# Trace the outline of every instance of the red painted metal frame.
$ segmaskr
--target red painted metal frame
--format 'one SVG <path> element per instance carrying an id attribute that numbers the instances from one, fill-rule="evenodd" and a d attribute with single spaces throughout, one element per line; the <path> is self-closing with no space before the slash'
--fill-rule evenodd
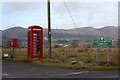
<path id="1" fill-rule="evenodd" d="M 11 42 L 11 46 L 14 47 L 16 47 L 18 44 L 18 40 L 16 38 L 12 38 Z"/>
<path id="2" fill-rule="evenodd" d="M 43 28 L 39 26 L 35 25 L 31 26 L 28 28 L 28 38 L 29 36 L 28 41 L 28 58 L 32 59 L 35 58 L 39 58 L 37 59 L 43 58 Z M 39 49 L 40 47 L 40 53 L 39 54 L 41 55 L 37 56 L 33 56 L 34 51 L 33 47 L 34 49 L 34 45 L 33 41 L 34 39 L 32 38 L 34 38 L 33 34 L 36 33 L 40 33 L 40 44 Z"/>

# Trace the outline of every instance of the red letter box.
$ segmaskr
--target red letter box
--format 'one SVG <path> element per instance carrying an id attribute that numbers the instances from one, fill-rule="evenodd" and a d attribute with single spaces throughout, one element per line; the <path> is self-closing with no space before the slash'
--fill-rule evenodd
<path id="1" fill-rule="evenodd" d="M 11 45 L 12 47 L 16 47 L 18 43 L 18 40 L 16 38 L 12 38 Z"/>
<path id="2" fill-rule="evenodd" d="M 38 59 L 42 58 L 43 54 L 43 28 L 39 26 L 35 25 L 34 26 L 30 26 L 28 29 L 28 57 L 31 59 L 36 58 L 40 58 Z"/>

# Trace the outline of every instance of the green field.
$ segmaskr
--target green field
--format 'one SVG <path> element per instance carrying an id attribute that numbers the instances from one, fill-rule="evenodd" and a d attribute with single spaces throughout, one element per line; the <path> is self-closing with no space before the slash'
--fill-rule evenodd
<path id="1" fill-rule="evenodd" d="M 43 53 L 44 56 L 43 59 L 37 60 L 38 59 L 34 60 L 31 60 L 31 61 L 27 59 L 27 48 L 16 48 L 15 50 L 15 54 L 13 59 L 5 59 L 3 60 L 8 60 L 24 62 L 38 65 L 54 66 L 61 67 L 75 69 L 79 69 L 96 70 L 113 70 L 118 69 L 118 62 L 120 59 L 118 61 L 118 48 L 111 48 L 110 51 L 111 51 L 110 58 L 110 65 L 107 65 L 107 48 L 100 48 L 98 49 L 99 53 L 99 65 L 96 65 L 96 48 L 89 48 L 85 49 L 79 48 L 53 48 L 52 50 L 52 54 L 51 58 L 49 58 L 48 49 L 46 48 L 44 48 Z M 3 53 L 7 52 L 8 53 L 12 53 L 12 48 L 3 48 L 2 51 Z M 72 62 L 75 61 L 74 63 Z"/>

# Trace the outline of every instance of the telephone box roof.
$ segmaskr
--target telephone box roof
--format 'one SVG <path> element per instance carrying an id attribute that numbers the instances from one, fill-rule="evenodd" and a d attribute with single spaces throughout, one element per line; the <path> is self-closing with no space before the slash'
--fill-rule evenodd
<path id="1" fill-rule="evenodd" d="M 40 26 L 36 25 L 31 25 L 33 26 L 29 26 L 28 29 L 33 29 L 35 28 L 40 29 L 44 29 Z"/>

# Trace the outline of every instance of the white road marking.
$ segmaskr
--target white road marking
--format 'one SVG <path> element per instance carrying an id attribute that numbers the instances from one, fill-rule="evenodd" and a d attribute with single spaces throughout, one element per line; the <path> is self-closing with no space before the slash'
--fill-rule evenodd
<path id="1" fill-rule="evenodd" d="M 90 72 L 88 71 L 82 71 L 80 72 L 76 72 L 64 74 L 66 76 L 71 76 L 78 75 Z"/>
<path id="2" fill-rule="evenodd" d="M 10 74 L 5 73 L 1 75 L 5 76 L 8 76 Z"/>

